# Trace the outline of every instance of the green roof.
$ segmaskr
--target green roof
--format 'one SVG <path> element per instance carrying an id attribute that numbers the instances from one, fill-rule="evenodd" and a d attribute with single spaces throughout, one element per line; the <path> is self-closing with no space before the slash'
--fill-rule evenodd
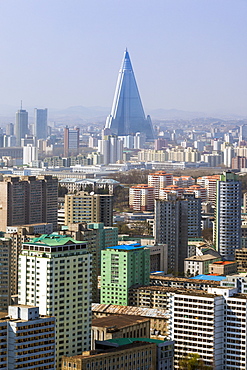
<path id="1" fill-rule="evenodd" d="M 121 346 L 122 345 L 131 344 L 136 341 L 139 341 L 153 343 L 160 344 L 167 341 L 168 340 L 159 340 L 148 338 L 118 338 L 114 339 L 110 339 L 106 342 L 115 343 Z"/>
<path id="2" fill-rule="evenodd" d="M 78 241 L 77 241 L 71 237 L 69 237 L 66 235 L 60 235 L 55 233 L 53 234 L 44 234 L 39 237 L 32 239 L 32 242 L 30 243 L 24 243 L 27 244 L 34 244 L 36 243 L 48 246 L 55 246 L 64 245 L 69 242 L 71 243 L 78 244 L 82 244 L 82 243 L 86 244 L 86 242 Z"/>

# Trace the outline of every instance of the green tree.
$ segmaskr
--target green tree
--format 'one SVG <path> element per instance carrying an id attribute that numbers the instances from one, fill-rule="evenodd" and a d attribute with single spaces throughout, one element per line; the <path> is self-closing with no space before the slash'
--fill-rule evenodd
<path id="1" fill-rule="evenodd" d="M 179 370 L 213 370 L 213 367 L 211 366 L 205 365 L 204 361 L 201 359 L 199 354 L 195 353 L 190 353 L 187 355 L 182 357 L 179 361 Z"/>

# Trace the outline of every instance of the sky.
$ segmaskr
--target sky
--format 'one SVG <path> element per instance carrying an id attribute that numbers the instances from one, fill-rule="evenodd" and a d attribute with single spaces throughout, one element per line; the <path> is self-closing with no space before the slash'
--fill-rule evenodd
<path id="1" fill-rule="evenodd" d="M 0 106 L 7 105 L 19 108 L 21 99 L 24 106 L 55 108 L 63 109 L 72 106 L 91 106 L 111 107 L 118 73 L 125 48 L 128 49 L 145 111 L 157 108 L 204 112 L 208 114 L 223 113 L 247 115 L 247 0 L 41 0 L 0 0 Z"/>

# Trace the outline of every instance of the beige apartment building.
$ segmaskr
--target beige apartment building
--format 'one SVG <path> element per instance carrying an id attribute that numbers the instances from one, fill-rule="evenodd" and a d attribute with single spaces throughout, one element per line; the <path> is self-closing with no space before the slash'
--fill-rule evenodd
<path id="1" fill-rule="evenodd" d="M 113 220 L 113 195 L 100 194 L 88 193 L 83 191 L 76 194 L 69 194 L 65 195 L 65 225 L 76 223 L 88 223 L 103 222 L 105 226 L 112 226 Z"/>

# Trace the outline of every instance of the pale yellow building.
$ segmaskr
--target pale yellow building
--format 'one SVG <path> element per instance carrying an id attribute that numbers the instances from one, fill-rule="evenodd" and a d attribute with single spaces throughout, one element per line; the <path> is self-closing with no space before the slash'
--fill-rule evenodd
<path id="1" fill-rule="evenodd" d="M 69 194 L 65 195 L 65 225 L 76 223 L 88 223 L 103 222 L 105 226 L 112 226 L 113 220 L 113 195 L 99 194 L 89 193 L 82 191 L 76 194 Z"/>

